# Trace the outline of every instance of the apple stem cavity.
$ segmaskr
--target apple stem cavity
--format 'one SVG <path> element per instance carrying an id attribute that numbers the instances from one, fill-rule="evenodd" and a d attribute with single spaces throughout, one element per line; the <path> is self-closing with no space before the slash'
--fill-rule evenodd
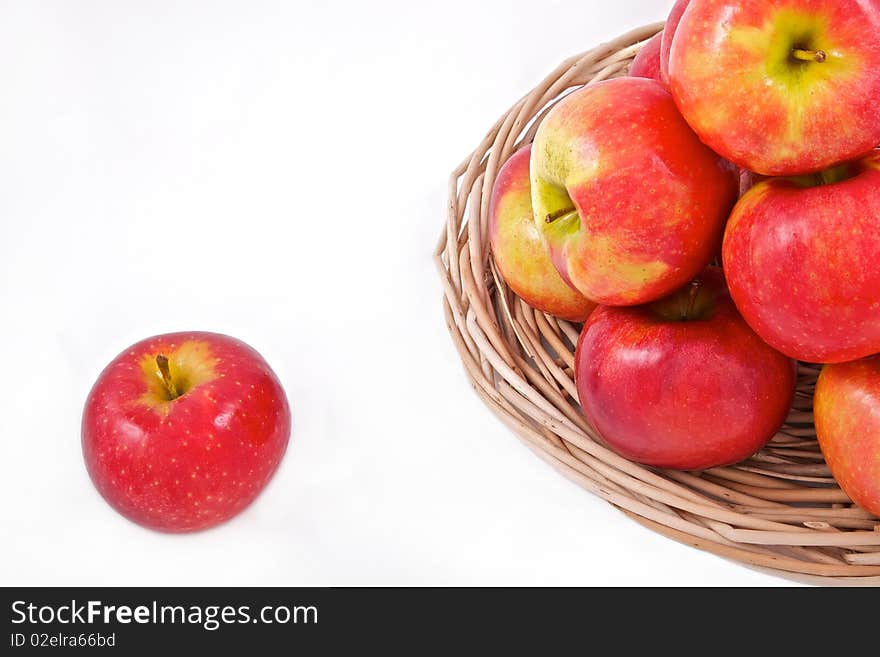
<path id="1" fill-rule="evenodd" d="M 566 217 L 570 215 L 576 214 L 577 210 L 573 207 L 566 207 L 546 215 L 545 222 L 549 224 Z"/>
<path id="2" fill-rule="evenodd" d="M 699 292 L 702 286 L 702 282 L 700 279 L 696 279 L 691 282 L 688 292 L 687 305 L 681 317 L 682 321 L 686 321 L 693 318 L 695 303 Z"/>
<path id="3" fill-rule="evenodd" d="M 857 163 L 849 162 L 834 166 L 816 173 L 793 176 L 789 178 L 795 185 L 803 188 L 807 188 L 822 185 L 831 185 L 849 180 L 859 174 L 859 167 Z"/>
<path id="4" fill-rule="evenodd" d="M 156 362 L 164 384 L 169 396 L 169 401 L 173 400 L 179 397 L 180 395 L 173 381 L 170 371 L 169 359 L 163 354 L 156 355 Z"/>
<path id="5" fill-rule="evenodd" d="M 794 48 L 791 53 L 792 57 L 797 61 L 806 62 L 813 62 L 822 63 L 827 60 L 827 53 L 823 50 L 815 50 L 798 48 Z"/>
<path id="6" fill-rule="evenodd" d="M 707 285 L 705 277 L 695 279 L 672 294 L 650 304 L 650 308 L 657 317 L 668 322 L 682 322 L 699 321 L 711 318 L 714 310 L 716 295 L 712 285 Z"/>

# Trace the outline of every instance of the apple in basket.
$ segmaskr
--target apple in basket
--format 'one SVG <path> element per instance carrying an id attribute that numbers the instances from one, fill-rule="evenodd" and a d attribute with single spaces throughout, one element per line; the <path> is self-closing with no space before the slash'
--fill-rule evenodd
<path id="1" fill-rule="evenodd" d="M 661 81 L 667 84 L 669 80 L 668 75 L 669 59 L 672 43 L 679 24 L 684 13 L 691 0 L 678 0 L 673 6 L 666 21 L 661 40 L 659 59 Z"/>
<path id="2" fill-rule="evenodd" d="M 511 156 L 498 173 L 494 185 L 489 207 L 489 226 L 490 242 L 495 262 L 502 277 L 511 289 L 532 307 L 569 321 L 582 322 L 594 308 L 595 304 L 570 287 L 554 268 L 533 218 L 531 203 L 529 172 L 531 146 L 526 146 Z"/>
<path id="3" fill-rule="evenodd" d="M 880 2 L 860 0 L 809 1 L 805 0 L 692 0 L 682 15 L 671 44 L 668 66 L 669 86 L 682 113 L 704 143 L 735 164 L 764 175 L 790 175 L 817 171 L 866 154 L 880 142 Z"/>
<path id="4" fill-rule="evenodd" d="M 723 245 L 723 263 L 733 299 L 746 321 L 770 345 L 796 359 L 822 363 L 854 360 L 880 351 L 880 151 L 865 158 L 818 173 L 786 178 L 769 178 L 758 183 L 743 196 L 731 214 Z"/>
<path id="5" fill-rule="evenodd" d="M 639 307 L 599 307 L 585 323 L 575 354 L 575 379 L 583 413 L 608 445 L 626 458 L 649 465 L 676 469 L 697 470 L 738 462 L 753 454 L 775 435 L 787 416 L 795 387 L 795 363 L 763 342 L 740 317 L 726 290 L 721 269 L 710 267 L 688 286 L 659 301 Z"/>
<path id="6" fill-rule="evenodd" d="M 880 518 L 880 355 L 861 360 L 825 366 L 817 382 L 814 400 L 815 427 L 820 446 L 827 463 L 840 486 L 860 507 Z"/>
<path id="7" fill-rule="evenodd" d="M 723 227 L 739 192 L 738 175 L 730 165 L 702 144 L 678 112 L 669 92 L 658 81 L 633 77 L 622 77 L 589 85 L 568 95 L 547 114 L 536 133 L 531 160 L 532 203 L 536 223 L 542 232 L 552 260 L 564 279 L 584 296 L 604 305 L 636 305 L 659 299 L 685 284 L 705 268 L 719 249 Z"/>
<path id="8" fill-rule="evenodd" d="M 662 35 L 662 31 L 649 39 L 641 48 L 634 58 L 629 68 L 628 75 L 632 77 L 638 77 L 661 80 L 660 65 L 660 52 Z"/>

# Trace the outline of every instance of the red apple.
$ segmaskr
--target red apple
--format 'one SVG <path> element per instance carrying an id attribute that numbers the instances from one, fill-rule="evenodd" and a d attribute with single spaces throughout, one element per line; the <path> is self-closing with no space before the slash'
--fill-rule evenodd
<path id="1" fill-rule="evenodd" d="M 628 308 L 598 307 L 585 324 L 577 346 L 575 368 L 577 389 L 584 414 L 608 445 L 626 458 L 653 466 L 689 470 L 703 469 L 733 463 L 749 457 L 775 435 L 787 416 L 794 392 L 795 363 L 764 343 L 741 318 L 726 291 L 721 270 L 709 267 L 694 283 L 668 297 L 647 306 Z"/>
<path id="2" fill-rule="evenodd" d="M 664 29 L 662 33 L 663 37 L 661 42 L 659 59 L 660 65 L 661 80 L 668 85 L 669 78 L 668 73 L 671 46 L 679 24 L 684 13 L 691 0 L 677 0 L 669 14 Z"/>
<path id="3" fill-rule="evenodd" d="M 731 294 L 744 318 L 764 340 L 790 357 L 812 362 L 842 362 L 880 352 L 880 230 L 880 154 L 875 153 L 865 159 L 804 177 L 767 179 L 752 187 L 737 204 L 728 222 L 723 247 L 723 262 Z"/>
<path id="4" fill-rule="evenodd" d="M 531 145 L 516 152 L 501 168 L 494 183 L 489 212 L 489 225 L 490 241 L 494 259 L 501 275 L 513 291 L 531 306 L 539 310 L 570 321 L 582 322 L 596 305 L 565 283 L 553 265 L 533 217 L 530 192 L 529 169 Z"/>
<path id="5" fill-rule="evenodd" d="M 660 52 L 662 32 L 647 40 L 634 58 L 630 66 L 628 74 L 632 77 L 639 77 L 653 79 L 660 81 Z"/>
<path id="6" fill-rule="evenodd" d="M 692 0 L 683 14 L 672 43 L 669 60 L 669 85 L 682 114 L 704 142 L 736 165 L 766 175 L 787 175 L 814 172 L 866 154 L 880 142 L 880 2 L 861 0 Z"/>
<path id="7" fill-rule="evenodd" d="M 604 305 L 635 305 L 655 300 L 676 290 L 702 271 L 718 250 L 726 218 L 738 195 L 738 173 L 699 141 L 678 112 L 668 91 L 658 81 L 624 76 L 590 85 L 565 97 L 546 115 L 537 132 L 531 158 L 532 206 L 554 264 L 565 280 L 584 296 Z"/>
<path id="8" fill-rule="evenodd" d="M 208 528 L 229 519 L 250 504 L 265 487 L 278 466 L 288 443 L 291 420 L 287 400 L 278 379 L 263 358 L 249 346 L 231 337 L 207 332 L 188 332 L 155 336 L 134 345 L 117 356 L 101 373 L 86 402 L 82 424 L 82 445 L 86 466 L 95 486 L 108 503 L 127 518 L 146 527 L 171 532 L 185 532 Z"/>
<path id="9" fill-rule="evenodd" d="M 816 386 L 814 400 L 815 427 L 822 452 L 836 480 L 851 499 L 868 512 L 880 517 L 880 355 L 861 360 L 824 366 Z"/>

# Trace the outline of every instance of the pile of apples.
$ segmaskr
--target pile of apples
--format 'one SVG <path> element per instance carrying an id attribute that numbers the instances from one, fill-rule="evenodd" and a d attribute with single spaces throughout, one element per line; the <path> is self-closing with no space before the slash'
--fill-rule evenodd
<path id="1" fill-rule="evenodd" d="M 531 145 L 515 153 L 498 172 L 490 204 L 490 239 L 497 267 L 510 288 L 534 308 L 584 325 L 576 350 L 575 379 L 583 413 L 609 446 L 631 460 L 658 467 L 698 470 L 734 463 L 749 457 L 770 440 L 785 422 L 794 394 L 797 360 L 824 364 L 814 397 L 815 424 L 821 449 L 838 483 L 858 505 L 880 516 L 880 250 L 880 46 L 880 2 L 860 0 L 678 0 L 663 31 L 643 46 L 626 76 L 591 84 L 561 99 L 544 118 Z"/>

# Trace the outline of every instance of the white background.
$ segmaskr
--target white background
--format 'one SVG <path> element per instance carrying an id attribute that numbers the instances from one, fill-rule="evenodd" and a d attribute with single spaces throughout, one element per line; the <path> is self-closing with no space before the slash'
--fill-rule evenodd
<path id="1" fill-rule="evenodd" d="M 564 58 L 639 25 L 663 19 L 672 0 L 367 2 L 108 2 L 3 2 L 0 11 L 0 273 L 0 494 L 2 498 L 0 584 L 9 585 L 630 585 L 771 585 L 788 583 L 656 536 L 561 477 L 521 445 L 481 404 L 466 380 L 442 319 L 439 284 L 430 257 L 444 220 L 447 177 L 502 112 Z M 250 509 L 223 527 L 194 535 L 172 536 L 144 530 L 119 516 L 95 493 L 81 461 L 79 430 L 81 407 L 98 372 L 124 347 L 149 335 L 176 330 L 212 330 L 236 335 L 258 349 L 273 366 L 287 389 L 294 415 L 293 442 L 272 484 Z"/>

